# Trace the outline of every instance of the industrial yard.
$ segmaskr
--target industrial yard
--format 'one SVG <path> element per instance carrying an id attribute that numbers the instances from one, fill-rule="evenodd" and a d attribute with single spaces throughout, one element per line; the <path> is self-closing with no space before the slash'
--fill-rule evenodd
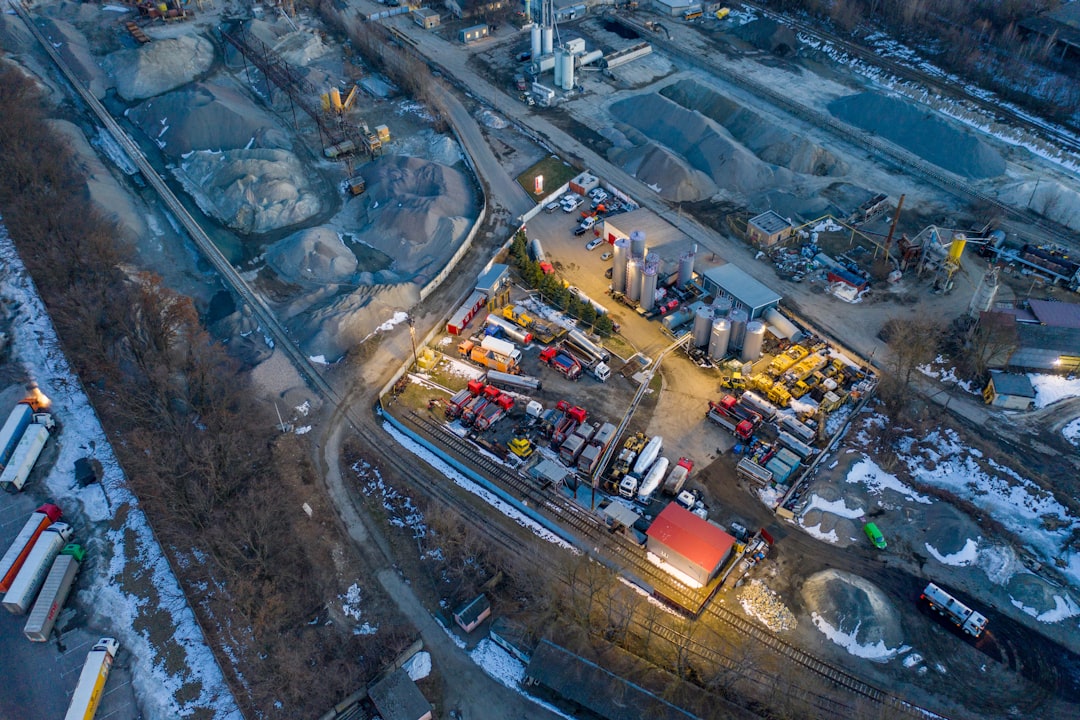
<path id="1" fill-rule="evenodd" d="M 0 643 L 18 645 L 4 671 L 26 683 L 0 710 L 30 718 L 91 702 L 76 670 L 117 663 L 98 717 L 395 717 L 545 717 L 1072 717 L 1080 704 L 1080 488 L 1074 487 L 1080 411 L 1079 143 L 1053 145 L 1048 122 L 1013 127 L 939 90 L 851 60 L 841 45 L 758 7 L 533 3 L 528 12 L 481 15 L 360 0 L 347 6 L 198 1 L 194 5 L 37 3 L 0 16 L 0 46 L 45 92 L 50 130 L 72 147 L 86 203 L 114 223 L 125 277 L 159 281 L 226 354 L 276 440 L 266 446 L 297 469 L 281 496 L 234 549 L 240 564 L 266 552 L 264 527 L 299 528 L 287 559 L 314 567 L 300 584 L 325 597 L 272 628 L 258 615 L 226 615 L 229 584 L 247 582 L 206 562 L 197 527 L 154 536 L 162 497 L 137 498 L 136 430 L 91 403 L 139 403 L 60 361 L 87 352 L 72 336 L 57 339 L 26 269 L 14 258 L 1 274 L 0 361 L 0 469 L 0 549 L 6 549 Z M 181 424 L 206 432 L 196 400 L 170 398 Z M 64 674 L 61 694 L 30 679 L 55 664 Z M 68 610 L 39 627 L 46 601 Z M 288 672 L 292 639 L 305 667 Z"/>

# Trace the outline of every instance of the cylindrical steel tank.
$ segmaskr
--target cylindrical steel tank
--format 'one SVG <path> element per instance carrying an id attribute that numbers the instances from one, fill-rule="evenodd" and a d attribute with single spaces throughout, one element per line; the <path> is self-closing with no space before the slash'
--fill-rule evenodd
<path id="1" fill-rule="evenodd" d="M 676 311 L 665 316 L 661 322 L 663 327 L 670 332 L 674 334 L 678 329 L 690 322 L 693 317 L 693 313 L 684 308 Z"/>
<path id="2" fill-rule="evenodd" d="M 730 321 L 724 318 L 718 318 L 713 321 L 709 343 L 708 350 L 709 357 L 715 360 L 721 360 L 727 355 L 730 337 Z"/>
<path id="3" fill-rule="evenodd" d="M 978 318 L 981 312 L 988 312 L 993 307 L 999 284 L 997 267 L 991 267 L 984 275 L 975 291 L 969 307 L 969 315 L 974 318 Z"/>
<path id="4" fill-rule="evenodd" d="M 729 317 L 732 307 L 732 301 L 728 298 L 716 298 L 712 304 L 714 317 Z"/>
<path id="5" fill-rule="evenodd" d="M 541 28 L 539 24 L 534 24 L 531 30 L 530 41 L 530 46 L 531 54 L 533 61 L 538 60 L 542 53 Z"/>
<path id="6" fill-rule="evenodd" d="M 568 50 L 564 49 L 562 56 L 559 61 L 562 65 L 561 82 L 560 87 L 564 90 L 568 91 L 573 89 L 575 81 L 574 60 L 574 54 Z"/>
<path id="7" fill-rule="evenodd" d="M 539 239 L 535 238 L 531 238 L 528 245 L 529 253 L 534 261 L 538 263 L 545 262 L 546 258 Z"/>
<path id="8" fill-rule="evenodd" d="M 631 231 L 630 238 L 631 257 L 643 259 L 645 256 L 646 246 L 646 236 L 644 232 L 639 230 Z"/>
<path id="9" fill-rule="evenodd" d="M 958 232 L 954 234 L 948 253 L 948 262 L 955 265 L 959 265 L 967 240 L 965 234 Z"/>
<path id="10" fill-rule="evenodd" d="M 549 55 L 553 53 L 553 28 L 549 26 L 542 28 L 542 51 L 544 55 Z"/>
<path id="11" fill-rule="evenodd" d="M 761 355 L 762 347 L 766 330 L 765 324 L 759 321 L 750 321 L 746 326 L 740 359 L 743 363 L 756 361 Z"/>
<path id="12" fill-rule="evenodd" d="M 562 61 L 563 48 L 560 47 L 555 50 L 553 72 L 554 75 L 553 82 L 556 87 L 562 87 L 562 77 L 564 69 L 564 65 Z"/>
<path id="13" fill-rule="evenodd" d="M 576 65 L 579 67 L 591 64 L 599 60 L 603 57 L 603 51 L 598 49 L 578 55 L 576 58 Z"/>
<path id="14" fill-rule="evenodd" d="M 650 261 L 646 263 L 642 271 L 640 296 L 639 301 L 640 306 L 644 311 L 649 312 L 654 309 L 657 283 L 659 270 L 659 263 Z"/>
<path id="15" fill-rule="evenodd" d="M 682 288 L 693 280 L 693 273 L 696 256 L 696 244 L 693 250 L 681 256 L 679 262 L 677 278 L 677 287 Z"/>
<path id="16" fill-rule="evenodd" d="M 613 249 L 612 289 L 616 292 L 626 292 L 627 282 L 627 264 L 629 259 L 630 247 L 628 239 L 624 238 L 620 238 L 614 241 Z"/>
<path id="17" fill-rule="evenodd" d="M 731 334 L 729 344 L 730 348 L 741 349 L 742 347 L 747 323 L 749 320 L 749 316 L 746 310 L 742 308 L 734 308 L 729 315 L 731 323 Z"/>
<path id="18" fill-rule="evenodd" d="M 693 343 L 695 347 L 703 347 L 708 345 L 714 317 L 711 307 L 703 306 L 697 310 L 694 320 L 693 335 Z"/>
<path id="19" fill-rule="evenodd" d="M 627 298 L 631 301 L 636 302 L 640 300 L 642 268 L 642 260 L 632 257 L 627 262 L 626 287 L 625 293 Z"/>
<path id="20" fill-rule="evenodd" d="M 798 328 L 791 321 L 785 317 L 775 308 L 771 308 L 764 313 L 764 318 L 767 323 L 777 330 L 780 336 L 792 340 L 796 339 L 800 332 Z"/>

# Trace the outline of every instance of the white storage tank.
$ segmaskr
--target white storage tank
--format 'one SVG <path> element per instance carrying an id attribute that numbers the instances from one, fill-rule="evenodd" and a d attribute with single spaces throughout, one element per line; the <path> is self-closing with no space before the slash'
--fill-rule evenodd
<path id="1" fill-rule="evenodd" d="M 766 329 L 764 323 L 757 321 L 751 321 L 746 326 L 745 334 L 740 359 L 743 362 L 754 362 L 760 357 Z"/>
<path id="2" fill-rule="evenodd" d="M 791 340 L 797 340 L 797 336 L 801 334 L 798 328 L 789 319 L 785 317 L 775 308 L 771 308 L 764 313 L 764 320 L 775 329 L 781 337 Z"/>
<path id="3" fill-rule="evenodd" d="M 695 347 L 706 347 L 709 343 L 714 316 L 711 307 L 703 306 L 697 310 L 694 321 L 693 336 L 693 343 Z"/>
<path id="4" fill-rule="evenodd" d="M 630 248 L 629 240 L 625 238 L 620 238 L 614 241 L 613 251 L 612 289 L 616 292 L 626 292 L 627 270 Z"/>
<path id="5" fill-rule="evenodd" d="M 562 88 L 563 82 L 563 76 L 564 66 L 562 60 L 563 47 L 562 49 L 561 47 L 556 49 L 553 59 L 553 71 L 554 75 L 553 80 L 555 87 Z"/>
<path id="6" fill-rule="evenodd" d="M 535 238 L 530 238 L 528 247 L 533 260 L 538 263 L 544 262 L 546 258 L 539 239 Z"/>
<path id="7" fill-rule="evenodd" d="M 718 318 L 713 321 L 708 350 L 709 357 L 715 360 L 721 360 L 727 355 L 730 337 L 730 323 L 728 319 L 724 318 Z"/>
<path id="8" fill-rule="evenodd" d="M 648 312 L 652 311 L 655 306 L 657 281 L 658 281 L 659 263 L 652 261 L 648 261 L 642 271 L 641 287 L 639 304 L 644 311 Z"/>
<path id="9" fill-rule="evenodd" d="M 728 318 L 732 309 L 732 301 L 728 298 L 718 298 L 714 300 L 713 305 L 714 317 L 721 317 Z"/>
<path id="10" fill-rule="evenodd" d="M 584 38 L 571 38 L 566 41 L 565 44 L 566 49 L 573 55 L 579 55 L 585 52 L 585 48 L 586 44 Z"/>
<path id="11" fill-rule="evenodd" d="M 988 312 L 993 307 L 999 284 L 998 267 L 991 267 L 984 275 L 975 291 L 969 306 L 969 315 L 977 319 L 981 312 Z"/>
<path id="12" fill-rule="evenodd" d="M 642 260 L 632 256 L 628 261 L 627 265 L 626 284 L 625 294 L 628 299 L 633 302 L 639 301 L 641 294 Z"/>
<path id="13" fill-rule="evenodd" d="M 534 24 L 531 30 L 530 41 L 530 47 L 532 59 L 537 60 L 542 53 L 541 34 L 541 28 L 539 24 Z"/>
<path id="14" fill-rule="evenodd" d="M 542 28 L 542 50 L 544 55 L 549 55 L 553 53 L 553 28 L 550 26 L 546 26 Z"/>
<path id="15" fill-rule="evenodd" d="M 696 243 L 691 250 L 680 257 L 677 278 L 677 287 L 681 289 L 693 280 L 693 273 L 696 255 Z"/>
<path id="16" fill-rule="evenodd" d="M 639 230 L 631 231 L 630 238 L 631 257 L 642 259 L 645 257 L 646 245 L 646 236 L 644 232 Z"/>
<path id="17" fill-rule="evenodd" d="M 579 67 L 595 63 L 603 57 L 603 52 L 598 49 L 578 55 L 576 58 L 576 65 Z"/>
<path id="18" fill-rule="evenodd" d="M 563 49 L 561 57 L 557 57 L 557 61 L 562 67 L 560 87 L 564 90 L 568 91 L 573 89 L 575 84 L 574 58 L 574 54 L 567 49 Z"/>
<path id="19" fill-rule="evenodd" d="M 749 320 L 749 316 L 746 310 L 741 308 L 734 308 L 731 312 L 729 316 L 731 323 L 731 334 L 729 343 L 729 347 L 736 349 L 742 349 L 746 329 L 746 325 Z"/>

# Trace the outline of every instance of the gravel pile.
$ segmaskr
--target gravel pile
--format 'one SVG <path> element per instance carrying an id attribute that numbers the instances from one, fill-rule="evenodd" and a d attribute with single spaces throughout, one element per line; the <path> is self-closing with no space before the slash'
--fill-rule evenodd
<path id="1" fill-rule="evenodd" d="M 1061 224 L 1075 231 L 1080 231 L 1080 193 L 1050 178 L 1042 178 L 1009 184 L 998 194 L 1002 202 L 1019 207 L 1027 207 L 1048 219 Z"/>
<path id="2" fill-rule="evenodd" d="M 314 305 L 303 304 L 287 319 L 287 324 L 302 348 L 310 357 L 321 357 L 330 362 L 334 362 L 360 343 L 398 311 L 407 311 L 419 302 L 420 284 L 400 283 L 395 285 L 378 285 L 364 286 L 346 295 L 336 295 Z"/>
<path id="3" fill-rule="evenodd" d="M 117 92 L 122 98 L 129 100 L 141 100 L 164 93 L 191 82 L 211 68 L 215 57 L 214 46 L 207 38 L 195 35 L 185 35 L 180 37 L 161 39 L 137 48 L 121 50 L 111 54 L 105 60 L 105 66 L 114 78 Z"/>
<path id="4" fill-rule="evenodd" d="M 669 201 L 695 201 L 710 197 L 717 192 L 717 187 L 707 175 L 700 171 L 688 166 L 685 161 L 660 146 L 645 144 L 625 150 L 612 150 L 609 154 L 610 159 L 629 173 L 655 188 L 660 196 Z"/>
<path id="5" fill-rule="evenodd" d="M 737 37 L 757 48 L 784 57 L 792 54 L 798 51 L 800 44 L 794 31 L 789 27 L 767 18 L 760 18 L 735 28 L 732 33 Z"/>
<path id="6" fill-rule="evenodd" d="M 893 142 L 925 160 L 962 177 L 974 179 L 994 178 L 1004 173 L 1006 165 L 1003 157 L 974 134 L 947 121 L 932 111 L 898 97 L 886 96 L 871 91 L 833 100 L 828 106 L 829 111 L 839 119 Z"/>
<path id="7" fill-rule="evenodd" d="M 660 94 L 687 109 L 699 112 L 724 127 L 734 138 L 765 162 L 805 174 L 824 176 L 842 175 L 847 172 L 847 164 L 824 148 L 774 124 L 765 118 L 702 84 L 686 78 L 661 89 Z"/>
<path id="8" fill-rule="evenodd" d="M 899 648 L 904 644 L 901 620 L 896 609 L 878 587 L 862 577 L 839 570 L 825 570 L 810 576 L 804 583 L 801 590 L 802 597 L 808 612 L 819 616 L 832 627 L 847 635 L 852 635 L 858 644 L 864 646 L 874 646 L 880 643 L 885 648 Z"/>
<path id="9" fill-rule="evenodd" d="M 276 126 L 276 121 L 248 98 L 235 90 L 214 85 L 197 84 L 147 100 L 128 112 L 129 119 L 170 155 L 177 158 L 194 150 L 232 150 L 251 146 L 263 148 L 290 148 L 289 138 Z"/>
<path id="10" fill-rule="evenodd" d="M 63 20 L 49 18 L 36 21 L 42 32 L 51 42 L 71 70 L 98 99 L 102 99 L 108 89 L 115 86 L 91 52 L 87 40 L 75 26 Z M 21 19 L 15 17 L 13 21 L 22 24 Z"/>
<path id="11" fill-rule="evenodd" d="M 337 284 L 354 282 L 358 264 L 356 255 L 348 248 L 335 230 L 324 226 L 302 230 L 271 245 L 265 256 L 266 262 L 281 277 L 292 284 Z"/>
<path id="12" fill-rule="evenodd" d="M 739 602 L 747 614 L 761 622 L 774 632 L 793 630 L 797 627 L 797 621 L 794 615 L 784 604 L 779 595 L 770 589 L 761 581 L 755 579 L 743 587 Z"/>

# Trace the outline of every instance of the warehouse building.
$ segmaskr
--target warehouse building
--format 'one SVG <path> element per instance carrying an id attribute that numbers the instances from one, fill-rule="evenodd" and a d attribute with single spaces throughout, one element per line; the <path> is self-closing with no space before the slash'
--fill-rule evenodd
<path id="1" fill-rule="evenodd" d="M 789 238 L 794 231 L 792 224 L 786 219 L 773 211 L 769 210 L 749 220 L 747 231 L 748 240 L 753 246 L 768 248 Z"/>
<path id="2" fill-rule="evenodd" d="M 991 359 L 991 367 L 1017 372 L 1049 372 L 1071 374 L 1080 373 L 1080 304 L 1038 300 L 1030 300 L 1028 308 L 1008 308 L 982 313 L 979 321 L 980 327 L 992 322 L 999 333 L 1011 328 L 1015 328 L 1015 341 L 1009 344 L 1011 351 L 1006 358 L 996 357 Z"/>
<path id="3" fill-rule="evenodd" d="M 982 393 L 986 403 L 998 408 L 1018 410 L 1029 410 L 1033 408 L 1036 396 L 1036 392 L 1028 376 L 1022 374 L 1000 373 L 992 373 L 990 381 Z"/>
<path id="4" fill-rule="evenodd" d="M 676 503 L 670 503 L 656 518 L 646 533 L 648 550 L 684 574 L 699 582 L 702 586 L 707 585 L 730 557 L 736 540 L 717 526 L 698 517 Z"/>
<path id="5" fill-rule="evenodd" d="M 760 319 L 771 309 L 778 307 L 782 297 L 772 290 L 733 264 L 728 263 L 703 272 L 703 282 L 706 293 L 715 294 L 717 298 L 731 298 L 734 307 L 744 308 L 748 313 L 750 320 Z"/>
<path id="6" fill-rule="evenodd" d="M 613 243 L 619 239 L 629 238 L 632 232 L 639 231 L 645 234 L 645 245 L 649 252 L 661 251 L 666 255 L 677 257 L 679 253 L 689 249 L 696 244 L 691 237 L 652 211 L 644 208 L 640 208 L 604 219 L 604 225 L 601 237 L 608 243 Z"/>

